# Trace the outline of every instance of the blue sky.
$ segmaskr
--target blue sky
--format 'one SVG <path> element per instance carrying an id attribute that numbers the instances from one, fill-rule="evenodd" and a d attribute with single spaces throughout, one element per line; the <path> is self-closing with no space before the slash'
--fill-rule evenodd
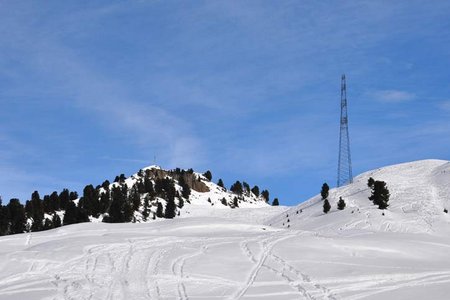
<path id="1" fill-rule="evenodd" d="M 355 174 L 385 165 L 428 158 L 450 159 L 450 1 L 203 1 L 1 1 L 0 9 L 0 192 L 5 202 L 14 196 L 26 201 L 35 189 L 43 194 L 66 187 L 80 192 L 86 184 L 98 184 L 121 173 L 129 175 L 156 160 L 163 168 L 193 168 L 198 171 L 212 170 L 214 181 L 221 177 L 228 186 L 237 179 L 269 189 L 272 198 L 279 197 L 282 204 L 293 205 L 318 193 L 323 182 L 335 186 L 338 150 L 340 79 L 342 72 L 347 75 L 351 147 Z"/>

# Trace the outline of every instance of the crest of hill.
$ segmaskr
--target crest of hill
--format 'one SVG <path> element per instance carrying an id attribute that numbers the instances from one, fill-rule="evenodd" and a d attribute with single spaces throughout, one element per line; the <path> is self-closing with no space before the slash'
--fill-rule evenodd
<path id="1" fill-rule="evenodd" d="M 250 190 L 244 189 L 242 193 L 238 194 L 209 180 L 203 173 L 194 172 L 192 169 L 185 170 L 181 169 L 165 170 L 158 166 L 152 165 L 141 169 L 136 173 L 127 178 L 114 182 L 109 185 L 109 191 L 114 187 L 126 185 L 130 192 L 138 183 L 143 181 L 145 177 L 150 178 L 154 187 L 157 180 L 166 179 L 172 180 L 178 196 L 176 200 L 177 208 L 177 216 L 186 217 L 190 216 L 211 215 L 211 209 L 216 210 L 220 210 L 238 208 L 258 208 L 270 206 L 261 194 L 256 195 Z M 149 204 L 150 216 L 148 219 L 151 219 L 151 215 L 156 214 L 158 203 L 162 203 L 165 208 L 168 200 L 163 197 L 154 196 Z M 142 215 L 146 193 L 140 193 L 141 203 L 140 207 L 134 214 L 134 221 L 139 222 L 143 221 Z M 190 188 L 190 195 L 182 198 L 183 190 L 182 181 Z M 98 218 L 89 218 L 94 222 L 102 221 L 103 215 Z M 102 186 L 99 191 L 100 194 L 106 191 Z"/>
<path id="2" fill-rule="evenodd" d="M 270 220 L 268 224 L 281 227 L 308 230 L 325 233 L 351 234 L 361 230 L 378 232 L 383 231 L 393 232 L 430 233 L 441 234 L 445 232 L 450 232 L 450 214 L 444 212 L 445 209 L 450 209 L 450 162 L 443 160 L 423 160 L 389 166 L 366 172 L 356 177 L 352 184 L 330 190 L 328 199 L 332 209 L 327 214 L 323 212 L 323 201 L 320 194 Z M 385 210 L 378 209 L 368 198 L 371 194 L 371 189 L 366 185 L 371 176 L 374 180 L 385 181 L 390 192 L 389 207 Z M 341 196 L 347 204 L 344 210 L 337 210 L 337 202 Z"/>

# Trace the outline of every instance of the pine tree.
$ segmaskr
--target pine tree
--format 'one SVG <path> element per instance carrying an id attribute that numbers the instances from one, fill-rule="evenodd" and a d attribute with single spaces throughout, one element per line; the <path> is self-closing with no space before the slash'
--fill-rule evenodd
<path id="1" fill-rule="evenodd" d="M 371 176 L 368 180 L 368 184 L 367 182 L 368 187 L 372 189 L 374 185 L 375 181 Z"/>
<path id="2" fill-rule="evenodd" d="M 331 208 L 331 206 L 328 200 L 326 198 L 324 201 L 323 207 L 323 211 L 325 214 L 329 212 Z"/>
<path id="3" fill-rule="evenodd" d="M 91 215 L 95 217 L 98 217 L 99 212 L 100 208 L 97 191 L 94 189 L 93 185 L 87 185 L 83 190 L 83 196 L 80 198 L 78 206 L 82 209 L 85 210 L 88 215 Z"/>
<path id="4" fill-rule="evenodd" d="M 150 213 L 150 196 L 148 195 L 146 195 L 144 199 L 144 205 L 142 215 L 143 221 L 147 221 Z"/>
<path id="5" fill-rule="evenodd" d="M 159 201 L 157 204 L 156 216 L 159 218 L 162 218 L 163 216 L 163 207 L 161 203 Z"/>
<path id="6" fill-rule="evenodd" d="M 243 186 L 243 190 L 245 193 L 245 194 L 249 195 L 250 193 L 250 187 L 248 183 L 244 181 L 242 184 Z"/>
<path id="7" fill-rule="evenodd" d="M 230 192 L 231 191 L 236 194 L 241 195 L 242 195 L 243 191 L 243 189 L 242 185 L 240 181 L 236 181 L 230 188 Z"/>
<path id="8" fill-rule="evenodd" d="M 32 193 L 31 202 L 32 212 L 31 217 L 33 221 L 32 225 L 30 230 L 34 232 L 43 230 L 44 213 L 44 209 L 42 201 L 40 198 L 39 193 L 36 191 Z"/>
<path id="9" fill-rule="evenodd" d="M 20 203 L 19 199 L 13 198 L 13 200 L 12 198 L 7 206 L 7 207 L 9 219 L 10 224 L 9 233 L 12 234 L 22 233 L 26 231 L 26 219 L 24 206 Z"/>
<path id="10" fill-rule="evenodd" d="M 67 204 L 63 220 L 63 225 L 68 225 L 77 223 L 77 208 L 74 202 L 73 201 L 69 201 L 69 203 Z"/>
<path id="11" fill-rule="evenodd" d="M 2 206 L 2 199 L 0 196 L 0 237 L 9 233 L 9 221 L 10 223 L 9 217 L 8 210 L 6 206 Z"/>
<path id="12" fill-rule="evenodd" d="M 219 179 L 217 185 L 220 187 L 225 188 L 224 185 L 223 180 L 221 179 Z"/>
<path id="13" fill-rule="evenodd" d="M 263 190 L 261 193 L 261 195 L 265 200 L 266 203 L 269 203 L 270 200 L 269 195 L 269 191 L 267 190 Z"/>
<path id="14" fill-rule="evenodd" d="M 224 206 L 227 206 L 227 202 L 225 198 L 223 198 L 222 197 L 221 202 Z"/>
<path id="15" fill-rule="evenodd" d="M 340 197 L 338 202 L 337 205 L 338 210 L 344 210 L 346 206 L 346 204 L 344 200 L 343 201 L 342 197 Z"/>
<path id="16" fill-rule="evenodd" d="M 174 218 L 176 215 L 176 206 L 175 204 L 174 197 L 169 197 L 167 200 L 166 206 L 165 208 L 164 217 L 170 219 Z"/>
<path id="17" fill-rule="evenodd" d="M 43 230 L 48 230 L 54 228 L 53 225 L 52 221 L 50 219 L 46 218 L 45 217 L 44 223 Z"/>
<path id="18" fill-rule="evenodd" d="M 182 197 L 189 199 L 190 193 L 191 195 L 191 190 L 189 186 L 186 182 L 184 176 L 185 175 L 181 175 L 179 180 L 179 184 L 182 188 Z"/>
<path id="19" fill-rule="evenodd" d="M 59 195 L 60 205 L 60 209 L 62 210 L 66 210 L 68 204 L 70 200 L 70 196 L 69 191 L 68 189 L 63 189 L 63 190 Z"/>
<path id="20" fill-rule="evenodd" d="M 257 197 L 259 197 L 260 193 L 259 187 L 256 185 L 251 189 L 251 192 Z"/>
<path id="21" fill-rule="evenodd" d="M 388 202 L 390 197 L 390 194 L 385 182 L 383 181 L 375 181 L 373 185 L 372 193 L 373 194 L 369 197 L 370 201 L 371 199 L 376 206 L 377 204 L 379 209 L 385 209 L 389 206 Z"/>
<path id="22" fill-rule="evenodd" d="M 202 175 L 209 181 L 213 180 L 212 179 L 212 173 L 208 170 Z"/>
<path id="23" fill-rule="evenodd" d="M 321 192 L 322 200 L 324 200 L 328 198 L 329 192 L 329 187 L 327 183 L 324 183 L 322 186 Z"/>
<path id="24" fill-rule="evenodd" d="M 279 206 L 279 202 L 278 198 L 274 198 L 273 203 L 272 201 L 272 206 Z"/>
<path id="25" fill-rule="evenodd" d="M 138 211 L 141 204 L 141 202 L 140 193 L 139 195 L 137 184 L 136 184 L 131 188 L 130 197 L 129 196 L 132 207 L 133 212 L 134 211 Z"/>
<path id="26" fill-rule="evenodd" d="M 61 227 L 62 223 L 61 225 L 61 219 L 58 214 L 54 213 L 52 217 L 52 221 L 54 228 L 56 228 Z"/>
<path id="27" fill-rule="evenodd" d="M 50 202 L 51 210 L 52 212 L 57 211 L 61 209 L 60 206 L 61 206 L 60 201 L 60 199 L 57 192 L 55 190 L 50 196 Z"/>
<path id="28" fill-rule="evenodd" d="M 239 207 L 238 199 L 239 198 L 235 197 L 233 199 L 233 208 Z"/>

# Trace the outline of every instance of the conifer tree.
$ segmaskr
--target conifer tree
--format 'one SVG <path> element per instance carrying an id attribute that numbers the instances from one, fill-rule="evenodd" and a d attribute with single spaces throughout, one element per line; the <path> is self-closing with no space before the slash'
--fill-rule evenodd
<path id="1" fill-rule="evenodd" d="M 213 180 L 212 179 L 212 173 L 208 170 L 202 175 L 209 181 Z"/>
<path id="2" fill-rule="evenodd" d="M 163 207 L 161 203 L 159 201 L 157 204 L 156 216 L 159 218 L 162 218 L 163 216 Z"/>
<path id="3" fill-rule="evenodd" d="M 176 215 L 176 207 L 174 199 L 174 197 L 169 197 L 167 200 L 166 206 L 165 208 L 164 217 L 167 218 L 171 219 L 175 217 Z"/>
<path id="4" fill-rule="evenodd" d="M 141 202 L 140 193 L 139 195 L 137 184 L 136 184 L 131 188 L 130 197 L 129 196 L 132 207 L 133 212 L 134 211 L 138 211 L 141 204 Z"/>
<path id="5" fill-rule="evenodd" d="M 60 205 L 60 209 L 62 210 L 66 210 L 66 208 L 70 200 L 70 196 L 69 191 L 68 189 L 63 189 L 63 190 L 59 195 Z"/>
<path id="6" fill-rule="evenodd" d="M 61 225 L 61 219 L 58 214 L 54 213 L 52 217 L 52 219 L 53 227 L 56 228 L 61 227 L 62 223 Z"/>
<path id="7" fill-rule="evenodd" d="M 33 221 L 31 228 L 31 232 L 32 230 L 34 232 L 43 230 L 44 212 L 44 208 L 38 192 L 36 191 L 32 193 L 31 201 L 32 213 L 30 217 L 34 220 Z"/>
<path id="8" fill-rule="evenodd" d="M 244 194 L 249 194 L 250 192 L 250 187 L 248 183 L 244 181 L 242 184 L 243 188 L 243 191 L 246 193 Z"/>
<path id="9" fill-rule="evenodd" d="M 225 188 L 224 185 L 223 180 L 221 179 L 219 179 L 217 185 L 220 187 Z"/>
<path id="10" fill-rule="evenodd" d="M 242 195 L 243 191 L 243 187 L 240 181 L 236 181 L 230 188 L 230 192 L 231 191 L 236 194 L 241 195 Z"/>
<path id="11" fill-rule="evenodd" d="M 279 202 L 278 198 L 274 198 L 273 203 L 272 201 L 272 206 L 279 206 Z"/>
<path id="12" fill-rule="evenodd" d="M 59 197 L 57 192 L 55 190 L 50 196 L 50 202 L 51 210 L 52 212 L 57 211 L 61 209 L 60 206 L 61 206 Z"/>
<path id="13" fill-rule="evenodd" d="M 256 185 L 251 189 L 251 192 L 257 197 L 259 197 L 260 193 L 259 187 Z"/>
<path id="14" fill-rule="evenodd" d="M 50 219 L 46 218 L 45 217 L 44 223 L 43 230 L 48 230 L 54 228 L 53 225 L 52 221 Z"/>
<path id="15" fill-rule="evenodd" d="M 221 202 L 224 206 L 227 206 L 227 202 L 225 198 L 223 198 L 222 197 Z"/>
<path id="16" fill-rule="evenodd" d="M 323 211 L 325 214 L 329 212 L 331 208 L 331 206 L 327 198 L 326 200 L 325 198 L 323 206 Z"/>
<path id="17" fill-rule="evenodd" d="M 346 205 L 345 201 L 341 198 L 343 197 L 340 197 L 338 202 L 337 205 L 338 210 L 342 210 L 345 209 Z"/>
<path id="18" fill-rule="evenodd" d="M 9 232 L 9 223 L 10 221 L 7 207 L 2 205 L 2 199 L 0 196 L 0 236 L 5 235 L 7 235 Z"/>
<path id="19" fill-rule="evenodd" d="M 78 209 L 74 202 L 73 201 L 69 201 L 66 207 L 66 209 L 63 220 L 63 225 L 67 225 L 74 224 L 78 223 Z"/>
<path id="20" fill-rule="evenodd" d="M 368 187 L 372 189 L 374 185 L 375 181 L 371 176 L 368 180 L 368 184 L 367 182 Z"/>
<path id="21" fill-rule="evenodd" d="M 10 226 L 9 227 L 9 233 L 12 234 L 22 233 L 26 231 L 26 219 L 24 206 L 20 203 L 19 199 L 13 198 L 13 200 L 12 198 L 7 206 L 7 207 L 9 219 Z"/>
<path id="22" fill-rule="evenodd" d="M 322 200 L 324 200 L 328 198 L 329 192 L 329 187 L 327 183 L 325 183 L 322 185 L 321 194 Z"/>
<path id="23" fill-rule="evenodd" d="M 267 190 L 263 190 L 261 193 L 261 195 L 267 204 L 268 202 L 269 204 L 270 199 L 269 196 L 269 191 Z"/>
<path id="24" fill-rule="evenodd" d="M 144 202 L 142 214 L 143 221 L 147 221 L 150 213 L 150 196 L 148 195 L 146 195 L 144 199 Z"/>
<path id="25" fill-rule="evenodd" d="M 239 198 L 235 197 L 233 199 L 233 208 L 239 207 L 238 199 Z"/>
<path id="26" fill-rule="evenodd" d="M 375 181 L 373 185 L 372 191 L 372 195 L 368 198 L 371 199 L 376 206 L 377 204 L 379 209 L 385 209 L 389 206 L 388 202 L 390 197 L 390 194 L 385 182 L 383 181 Z"/>

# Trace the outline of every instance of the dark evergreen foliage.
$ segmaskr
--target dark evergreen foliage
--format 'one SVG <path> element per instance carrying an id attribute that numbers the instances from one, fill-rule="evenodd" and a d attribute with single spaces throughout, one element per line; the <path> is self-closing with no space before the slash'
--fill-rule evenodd
<path id="1" fill-rule="evenodd" d="M 269 203 L 270 200 L 269 195 L 269 191 L 267 190 L 263 190 L 261 193 L 261 195 L 264 199 L 266 203 Z"/>
<path id="2" fill-rule="evenodd" d="M 324 201 L 323 207 L 323 211 L 324 213 L 328 213 L 330 211 L 331 207 L 331 206 L 328 200 L 326 198 Z"/>
<path id="3" fill-rule="evenodd" d="M 69 191 L 68 189 L 63 189 L 63 190 L 59 195 L 60 205 L 60 209 L 62 210 L 66 210 L 68 204 L 70 200 L 70 196 Z"/>
<path id="4" fill-rule="evenodd" d="M 208 170 L 202 175 L 209 181 L 213 180 L 212 179 L 212 173 Z"/>
<path id="5" fill-rule="evenodd" d="M 237 196 L 236 198 L 235 196 L 233 200 L 233 205 L 234 207 L 232 208 L 239 207 L 238 200 Z"/>
<path id="6" fill-rule="evenodd" d="M 170 219 L 174 218 L 176 215 L 176 206 L 175 204 L 174 197 L 169 197 L 167 200 L 166 206 L 165 208 L 164 217 Z"/>
<path id="7" fill-rule="evenodd" d="M 38 192 L 34 191 L 31 198 L 31 207 L 32 211 L 30 216 L 29 214 L 28 217 L 33 219 L 33 222 L 31 227 L 31 231 L 35 232 L 43 230 L 44 214 L 44 209 L 42 201 Z"/>
<path id="8" fill-rule="evenodd" d="M 191 195 L 191 190 L 188 184 L 187 184 L 183 175 L 181 175 L 179 180 L 179 184 L 182 188 L 182 197 L 189 199 L 190 193 Z"/>
<path id="9" fill-rule="evenodd" d="M 367 183 L 368 187 L 372 189 L 374 185 L 375 181 L 371 176 L 368 180 L 368 185 Z"/>
<path id="10" fill-rule="evenodd" d="M 279 206 L 279 202 L 278 198 L 274 198 L 273 203 L 272 201 L 272 206 Z"/>
<path id="11" fill-rule="evenodd" d="M 85 210 L 86 213 L 95 217 L 98 217 L 100 210 L 100 204 L 99 202 L 97 190 L 92 186 L 94 185 L 87 185 L 83 190 L 83 195 L 80 199 L 78 205 L 81 209 Z"/>
<path id="12" fill-rule="evenodd" d="M 9 232 L 9 216 L 7 207 L 2 205 L 2 199 L 0 196 L 0 236 L 7 235 Z"/>
<path id="13" fill-rule="evenodd" d="M 159 218 L 162 218 L 163 216 L 163 207 L 161 203 L 159 201 L 157 204 L 156 216 Z"/>
<path id="14" fill-rule="evenodd" d="M 236 194 L 241 195 L 242 195 L 243 191 L 243 187 L 240 181 L 236 181 L 230 188 L 230 192 L 231 191 Z"/>
<path id="15" fill-rule="evenodd" d="M 324 183 L 322 186 L 321 193 L 320 191 L 321 195 L 323 201 L 324 200 L 328 198 L 329 192 L 329 187 L 327 183 Z"/>
<path id="16" fill-rule="evenodd" d="M 246 194 L 250 194 L 250 187 L 248 183 L 244 181 L 242 184 L 243 186 L 243 190 Z"/>
<path id="17" fill-rule="evenodd" d="M 344 210 L 346 206 L 346 204 L 344 200 L 343 201 L 342 197 L 340 197 L 338 202 L 337 205 L 338 210 Z"/>
<path id="18" fill-rule="evenodd" d="M 222 179 L 219 179 L 217 185 L 220 187 L 225 188 L 224 184 Z"/>
<path id="19" fill-rule="evenodd" d="M 61 219 L 58 214 L 54 213 L 52 217 L 53 228 L 54 227 L 55 228 L 61 227 L 62 225 Z"/>
<path id="20" fill-rule="evenodd" d="M 9 234 L 13 234 L 22 233 L 26 231 L 26 219 L 24 206 L 20 203 L 19 199 L 13 198 L 13 200 L 12 198 L 7 206 L 8 213 L 7 211 L 7 213 L 9 217 Z"/>
<path id="21" fill-rule="evenodd" d="M 227 206 L 227 200 L 224 198 L 223 199 L 222 197 L 221 202 L 224 206 Z"/>
<path id="22" fill-rule="evenodd" d="M 377 204 L 379 209 L 385 209 L 389 206 L 388 202 L 390 197 L 390 194 L 385 182 L 383 181 L 375 181 L 373 185 L 372 191 L 372 195 L 369 198 L 369 200 L 373 201 L 373 202 L 376 206 Z"/>
<path id="23" fill-rule="evenodd" d="M 251 189 L 251 192 L 257 197 L 259 197 L 260 193 L 259 187 L 256 185 Z"/>

